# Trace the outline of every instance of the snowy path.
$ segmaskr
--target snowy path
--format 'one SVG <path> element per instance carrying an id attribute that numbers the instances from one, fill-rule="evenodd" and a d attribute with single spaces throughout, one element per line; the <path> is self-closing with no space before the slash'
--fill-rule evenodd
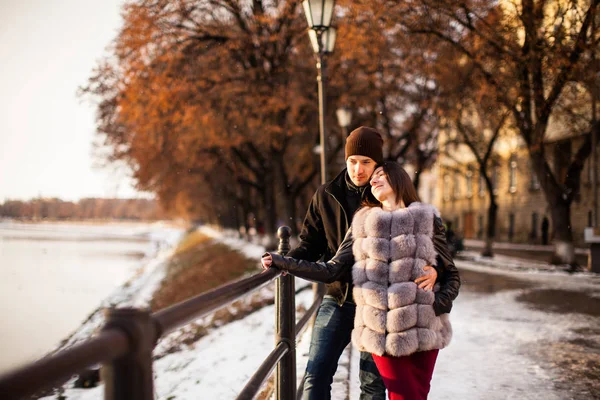
<path id="1" fill-rule="evenodd" d="M 598 329 L 599 320 L 582 314 L 557 314 L 531 309 L 515 299 L 522 293 L 522 289 L 506 290 L 488 294 L 470 291 L 467 282 L 455 302 L 451 317 L 454 332 L 452 341 L 446 349 L 441 350 L 435 369 L 429 398 L 433 400 L 455 399 L 474 400 L 527 399 L 554 400 L 573 398 L 569 394 L 560 392 L 553 383 L 561 371 L 544 366 L 535 355 L 550 343 L 576 339 L 575 331 L 586 329 Z M 493 271 L 468 262 L 456 261 L 459 270 L 499 273 L 510 277 L 533 281 L 550 288 L 555 287 L 577 290 L 592 288 L 600 296 L 600 277 L 585 274 L 572 276 L 561 273 L 530 272 L 526 274 L 507 271 Z M 354 351 L 351 372 L 351 400 L 358 399 L 360 392 L 358 385 L 358 352 Z"/>

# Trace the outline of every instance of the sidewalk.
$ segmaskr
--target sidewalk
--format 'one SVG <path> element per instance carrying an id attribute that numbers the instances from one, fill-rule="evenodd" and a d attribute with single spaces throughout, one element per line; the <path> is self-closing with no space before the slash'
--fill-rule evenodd
<path id="1" fill-rule="evenodd" d="M 430 399 L 494 400 L 515 399 L 555 400 L 568 399 L 579 400 L 600 399 L 599 363 L 600 359 L 600 310 L 593 300 L 600 292 L 600 277 L 592 273 L 568 274 L 563 272 L 539 270 L 537 263 L 531 263 L 526 271 L 525 261 L 499 255 L 494 261 L 496 268 L 490 268 L 478 262 L 455 260 L 461 273 L 462 287 L 452 311 L 453 339 L 448 347 L 440 351 L 431 385 Z M 358 379 L 358 351 L 347 349 L 350 355 L 349 400 L 358 399 L 360 394 Z M 338 385 L 332 399 L 346 399 L 345 392 Z M 346 368 L 341 368 L 337 381 L 347 374 Z M 513 270 L 510 265 L 522 265 L 523 270 Z"/>
<path id="2" fill-rule="evenodd" d="M 541 262 L 547 265 L 551 262 L 554 249 L 552 245 L 527 244 L 503 242 L 495 242 L 493 248 L 495 257 L 502 255 L 509 256 L 525 260 Z M 459 257 L 464 253 L 472 252 L 474 254 L 479 252 L 483 249 L 485 244 L 483 240 L 465 239 L 464 244 L 466 251 L 459 253 Z M 589 248 L 575 248 L 575 261 L 581 266 L 585 268 L 588 264 L 588 258 Z"/>
<path id="3" fill-rule="evenodd" d="M 494 242 L 493 249 L 519 250 L 524 251 L 547 252 L 551 253 L 554 249 L 553 245 L 527 244 L 520 243 L 502 242 Z M 485 241 L 476 239 L 464 239 L 464 243 L 465 247 L 470 248 L 483 248 L 485 245 Z M 587 255 L 589 251 L 589 248 L 575 248 L 575 254 L 580 255 Z"/>

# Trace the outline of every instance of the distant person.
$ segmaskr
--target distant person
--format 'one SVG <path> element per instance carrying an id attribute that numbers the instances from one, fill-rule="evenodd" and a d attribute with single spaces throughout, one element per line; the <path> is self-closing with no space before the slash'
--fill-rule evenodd
<path id="1" fill-rule="evenodd" d="M 548 243 L 549 225 L 549 220 L 546 215 L 544 217 L 541 224 L 541 226 L 542 244 L 545 245 L 549 244 Z"/>
<path id="2" fill-rule="evenodd" d="M 452 331 L 448 316 L 460 287 L 459 273 L 453 263 L 446 245 L 443 225 L 434 207 L 420 202 L 410 177 L 397 162 L 386 162 L 376 169 L 370 181 L 371 189 L 376 201 L 367 203 L 355 214 L 351 226 L 333 259 L 327 262 L 312 262 L 267 252 L 262 259 L 263 265 L 276 267 L 301 278 L 328 283 L 340 280 L 351 282 L 347 297 L 356 305 L 352 342 L 360 351 L 371 353 L 387 389 L 390 400 L 426 400 L 430 389 L 430 383 L 439 349 L 446 347 L 450 342 Z M 438 274 L 440 270 L 439 284 L 434 288 Z"/>

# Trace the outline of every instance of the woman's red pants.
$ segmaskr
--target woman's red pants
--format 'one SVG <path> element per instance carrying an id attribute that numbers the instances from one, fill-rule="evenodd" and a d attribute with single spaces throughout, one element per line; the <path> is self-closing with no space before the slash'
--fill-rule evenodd
<path id="1" fill-rule="evenodd" d="M 426 400 L 430 389 L 430 383 L 439 350 L 428 351 L 418 352 L 408 356 L 398 357 L 378 356 L 373 353 L 373 358 L 381 375 L 388 392 L 389 400 Z"/>

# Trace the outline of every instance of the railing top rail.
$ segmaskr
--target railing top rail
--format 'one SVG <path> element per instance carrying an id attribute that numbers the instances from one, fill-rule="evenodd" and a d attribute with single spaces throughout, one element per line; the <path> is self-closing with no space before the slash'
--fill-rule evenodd
<path id="1" fill-rule="evenodd" d="M 176 304 L 153 314 L 152 315 L 158 325 L 159 333 L 159 337 L 189 322 L 202 317 L 215 310 L 226 305 L 240 297 L 258 289 L 280 275 L 281 271 L 271 268 L 262 273 L 231 283 L 223 285 L 217 288 Z"/>
<path id="2" fill-rule="evenodd" d="M 127 353 L 130 347 L 130 343 L 126 334 L 118 329 L 108 329 L 101 332 L 95 337 L 73 347 L 41 359 L 31 364 L 19 368 L 4 375 L 0 376 L 0 392 L 4 398 L 20 398 L 51 387 L 62 380 L 68 379 L 73 375 L 78 373 L 85 368 L 93 364 L 109 362 Z"/>

